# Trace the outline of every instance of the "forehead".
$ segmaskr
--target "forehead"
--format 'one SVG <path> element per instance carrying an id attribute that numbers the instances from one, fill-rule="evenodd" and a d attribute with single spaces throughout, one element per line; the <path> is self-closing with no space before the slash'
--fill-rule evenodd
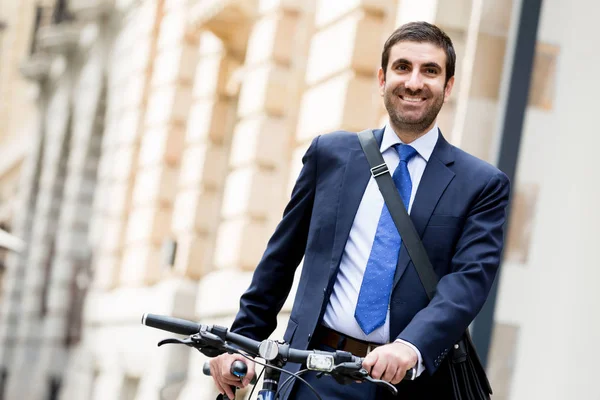
<path id="1" fill-rule="evenodd" d="M 392 46 L 390 50 L 389 57 L 388 66 L 396 60 L 401 59 L 405 59 L 409 61 L 413 64 L 419 64 L 436 63 L 445 69 L 446 61 L 446 55 L 444 50 L 440 47 L 434 44 L 425 42 L 401 41 Z"/>

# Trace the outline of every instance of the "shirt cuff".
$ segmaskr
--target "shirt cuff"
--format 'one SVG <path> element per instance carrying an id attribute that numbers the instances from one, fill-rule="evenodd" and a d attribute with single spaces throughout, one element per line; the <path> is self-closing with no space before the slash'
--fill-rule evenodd
<path id="1" fill-rule="evenodd" d="M 415 351 L 417 355 L 418 359 L 416 367 L 416 373 L 415 377 L 419 376 L 425 371 L 425 367 L 423 361 L 422 356 L 418 348 L 411 343 L 403 340 L 401 339 L 396 339 L 395 342 L 402 343 L 406 345 Z"/>

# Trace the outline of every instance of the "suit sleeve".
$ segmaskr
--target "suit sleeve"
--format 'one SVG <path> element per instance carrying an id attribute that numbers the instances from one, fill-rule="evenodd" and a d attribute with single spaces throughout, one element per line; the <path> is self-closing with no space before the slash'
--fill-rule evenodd
<path id="1" fill-rule="evenodd" d="M 319 137 L 315 137 L 302 159 L 303 165 L 281 220 L 269 241 L 265 252 L 254 273 L 250 286 L 240 299 L 240 309 L 231 328 L 234 332 L 245 335 L 256 340 L 264 340 L 271 334 L 276 327 L 276 318 L 284 303 L 291 289 L 295 271 L 304 255 L 314 201 L 317 171 L 317 152 Z"/>
<path id="2" fill-rule="evenodd" d="M 498 171 L 487 183 L 469 212 L 461 235 L 458 240 L 452 260 L 451 272 L 440 279 L 435 296 L 427 306 L 419 312 L 397 338 L 414 344 L 421 352 L 426 369 L 430 374 L 435 371 L 449 350 L 467 328 L 482 307 L 488 295 L 498 269 L 503 245 L 503 238 L 506 215 L 505 211 L 509 198 L 510 186 L 507 176 Z"/>

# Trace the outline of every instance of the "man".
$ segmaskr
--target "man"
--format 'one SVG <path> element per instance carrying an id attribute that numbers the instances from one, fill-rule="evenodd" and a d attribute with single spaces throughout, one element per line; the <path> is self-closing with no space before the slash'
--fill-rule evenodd
<path id="1" fill-rule="evenodd" d="M 435 26 L 422 21 L 401 26 L 386 41 L 378 74 L 379 88 L 389 115 L 389 124 L 374 132 L 385 160 L 440 280 L 434 298 L 429 302 L 418 276 L 388 212 L 355 133 L 338 131 L 315 138 L 303 158 L 304 165 L 283 216 L 255 272 L 251 285 L 242 298 L 232 330 L 259 340 L 267 338 L 276 326 L 276 317 L 289 293 L 296 267 L 304 256 L 303 269 L 288 326 L 283 338 L 295 348 L 344 349 L 366 358 L 363 365 L 373 377 L 397 384 L 401 399 L 452 399 L 452 391 L 445 356 L 482 307 L 496 274 L 503 244 L 503 228 L 509 195 L 509 182 L 504 174 L 490 165 L 450 145 L 437 129 L 436 117 L 453 90 L 456 55 L 450 38 Z M 388 395 L 369 383 L 339 385 L 330 376 L 317 379 L 309 373 L 306 377 L 324 399 L 381 399 Z M 220 391 L 232 397 L 228 385 L 240 385 L 229 372 L 229 365 L 240 356 L 224 355 L 211 360 L 211 370 Z M 290 398 L 314 398 L 306 386 L 296 382 Z M 419 376 L 413 381 L 402 381 L 406 371 L 415 367 Z M 246 385 L 255 372 L 250 364 L 250 373 L 241 386 Z M 288 365 L 287 370 L 298 371 L 299 365 Z"/>

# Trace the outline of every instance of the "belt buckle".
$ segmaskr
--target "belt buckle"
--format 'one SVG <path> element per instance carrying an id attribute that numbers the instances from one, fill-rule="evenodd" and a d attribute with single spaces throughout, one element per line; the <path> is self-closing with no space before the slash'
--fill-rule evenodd
<path id="1" fill-rule="evenodd" d="M 373 349 L 373 346 L 369 343 L 368 342 L 365 356 L 369 354 Z"/>

